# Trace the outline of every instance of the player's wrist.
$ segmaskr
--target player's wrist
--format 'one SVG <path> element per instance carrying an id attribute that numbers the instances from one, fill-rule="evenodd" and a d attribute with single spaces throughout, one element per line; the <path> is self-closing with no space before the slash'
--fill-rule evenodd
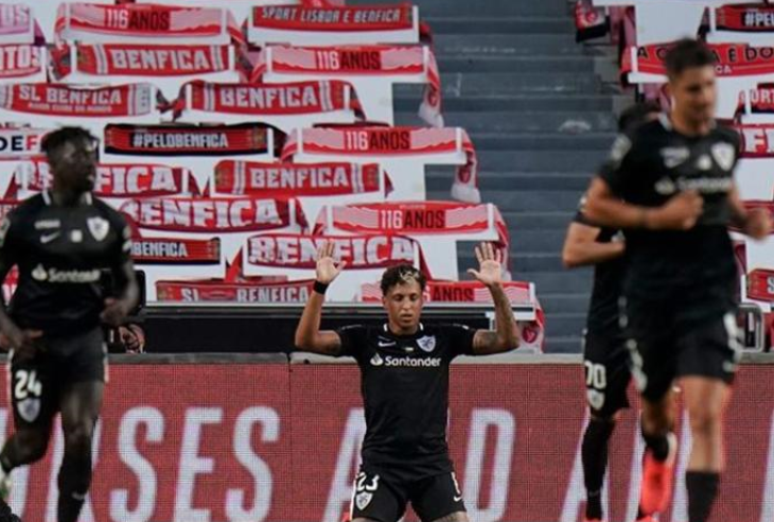
<path id="1" fill-rule="evenodd" d="M 321 295 L 325 295 L 326 292 L 330 284 L 330 282 L 325 282 L 321 281 L 318 279 L 316 279 L 313 285 L 313 291 Z"/>
<path id="2" fill-rule="evenodd" d="M 655 228 L 654 222 L 654 218 L 652 209 L 642 207 L 640 208 L 639 223 L 639 228 L 646 229 L 651 229 Z"/>

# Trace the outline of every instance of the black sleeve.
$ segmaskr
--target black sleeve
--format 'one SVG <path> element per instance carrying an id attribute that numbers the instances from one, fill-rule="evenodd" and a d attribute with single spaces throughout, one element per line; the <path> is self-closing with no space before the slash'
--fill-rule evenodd
<path id="1" fill-rule="evenodd" d="M 366 328 L 358 325 L 343 326 L 335 331 L 341 339 L 341 349 L 337 356 L 351 356 L 359 360 L 359 357 L 362 352 L 362 348 L 366 340 Z"/>
<path id="2" fill-rule="evenodd" d="M 607 183 L 614 195 L 622 198 L 629 182 L 626 174 L 631 174 L 632 158 L 634 154 L 634 137 L 630 135 L 620 134 L 614 142 L 611 148 L 609 156 L 600 169 L 599 173 L 599 177 Z"/>
<path id="3" fill-rule="evenodd" d="M 465 325 L 455 324 L 445 327 L 445 334 L 448 341 L 451 355 L 452 358 L 461 355 L 474 355 L 473 342 L 476 330 L 472 329 Z"/>
<path id="4" fill-rule="evenodd" d="M 21 247 L 20 239 L 23 235 L 19 229 L 24 220 L 19 218 L 18 213 L 12 212 L 4 217 L 0 223 L 0 258 L 5 266 L 10 267 L 16 264 Z"/>

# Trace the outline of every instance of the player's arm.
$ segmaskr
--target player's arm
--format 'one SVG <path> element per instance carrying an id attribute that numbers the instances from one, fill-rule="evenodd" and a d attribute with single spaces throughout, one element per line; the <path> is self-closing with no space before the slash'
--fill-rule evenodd
<path id="1" fill-rule="evenodd" d="M 770 217 L 767 211 L 761 208 L 749 209 L 745 208 L 736 184 L 728 194 L 728 199 L 732 214 L 733 224 L 743 231 L 748 236 L 759 241 L 765 239 L 771 232 L 772 226 Z"/>
<path id="2" fill-rule="evenodd" d="M 342 341 L 338 333 L 334 331 L 321 331 L 320 326 L 325 294 L 318 291 L 324 291 L 335 279 L 344 267 L 345 263 L 336 263 L 333 258 L 333 243 L 329 243 L 323 245 L 318 251 L 315 289 L 311 294 L 305 306 L 295 333 L 295 346 L 299 350 L 334 356 L 341 354 Z"/>
<path id="3" fill-rule="evenodd" d="M 600 228 L 577 221 L 571 223 L 568 228 L 562 252 L 562 260 L 565 268 L 573 268 L 601 263 L 620 257 L 625 250 L 623 241 L 614 241 L 602 243 L 596 241 L 600 232 Z"/>
<path id="4" fill-rule="evenodd" d="M 101 315 L 103 322 L 116 327 L 122 324 L 126 318 L 137 305 L 140 293 L 131 256 L 132 245 L 130 228 L 123 222 L 122 235 L 116 248 L 110 267 L 116 291 L 116 297 L 108 297 L 105 301 L 105 307 Z"/>
<path id="5" fill-rule="evenodd" d="M 479 270 L 470 269 L 468 272 L 487 287 L 491 293 L 495 308 L 495 330 L 477 330 L 473 337 L 473 353 L 477 355 L 484 355 L 505 352 L 517 348 L 520 342 L 520 334 L 512 311 L 510 302 L 501 284 L 501 253 L 493 248 L 492 243 L 483 243 L 474 250 L 479 263 Z"/>

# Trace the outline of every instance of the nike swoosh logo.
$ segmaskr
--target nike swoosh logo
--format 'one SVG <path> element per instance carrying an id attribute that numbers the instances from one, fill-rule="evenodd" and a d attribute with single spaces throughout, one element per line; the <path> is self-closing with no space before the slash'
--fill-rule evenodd
<path id="1" fill-rule="evenodd" d="M 379 341 L 378 344 L 379 347 L 386 347 L 395 346 L 396 344 L 396 342 L 385 342 Z"/>
<path id="2" fill-rule="evenodd" d="M 61 234 L 60 232 L 56 232 L 51 234 L 41 236 L 40 240 L 42 244 L 46 244 L 54 240 L 60 236 Z"/>
<path id="3" fill-rule="evenodd" d="M 459 502 L 464 498 L 461 496 L 454 496 L 453 499 L 454 502 Z"/>

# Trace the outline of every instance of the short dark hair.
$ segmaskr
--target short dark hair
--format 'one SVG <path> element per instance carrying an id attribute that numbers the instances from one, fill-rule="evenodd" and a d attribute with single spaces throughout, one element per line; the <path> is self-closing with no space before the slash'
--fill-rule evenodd
<path id="1" fill-rule="evenodd" d="M 713 66 L 717 63 L 715 56 L 706 44 L 698 40 L 686 38 L 677 41 L 671 49 L 667 53 L 664 61 L 667 73 L 670 79 L 680 76 L 684 71 L 688 69 L 709 66 Z"/>
<path id="2" fill-rule="evenodd" d="M 619 132 L 627 132 L 644 123 L 650 114 L 662 112 L 660 106 L 655 101 L 646 101 L 635 104 L 629 107 L 622 112 L 618 119 L 618 128 Z"/>
<path id="3" fill-rule="evenodd" d="M 45 135 L 41 143 L 41 149 L 50 160 L 51 155 L 66 143 L 83 139 L 90 141 L 98 141 L 87 129 L 79 127 L 62 127 Z"/>
<path id="4" fill-rule="evenodd" d="M 413 280 L 418 282 L 422 291 L 426 289 L 426 278 L 422 272 L 410 264 L 404 263 L 387 268 L 383 275 L 380 283 L 382 294 L 386 296 L 390 289 L 399 284 L 403 284 Z"/>

